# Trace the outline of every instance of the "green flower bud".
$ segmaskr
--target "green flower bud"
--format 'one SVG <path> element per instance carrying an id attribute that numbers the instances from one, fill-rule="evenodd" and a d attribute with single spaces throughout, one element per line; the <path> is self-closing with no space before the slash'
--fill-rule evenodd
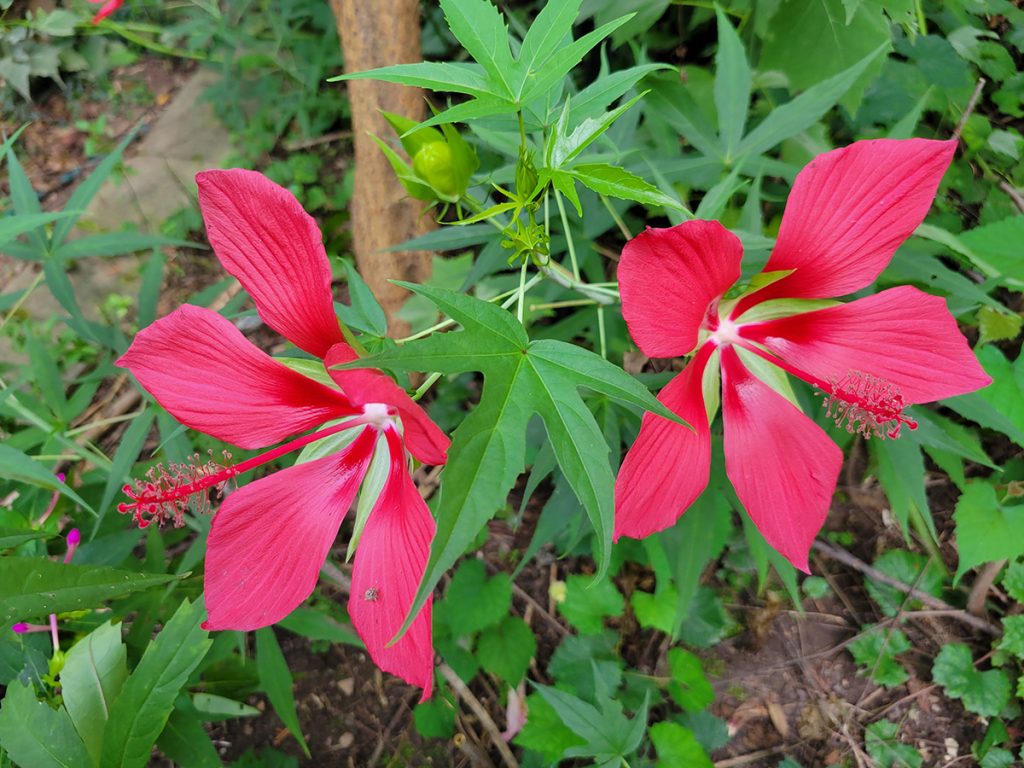
<path id="1" fill-rule="evenodd" d="M 464 190 L 459 183 L 453 163 L 452 153 L 448 144 L 441 140 L 422 145 L 413 158 L 413 168 L 417 176 L 427 182 L 442 200 L 457 201 Z"/>

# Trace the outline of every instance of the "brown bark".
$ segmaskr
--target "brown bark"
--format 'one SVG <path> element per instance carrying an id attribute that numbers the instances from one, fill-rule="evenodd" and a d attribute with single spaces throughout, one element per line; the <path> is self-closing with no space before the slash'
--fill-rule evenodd
<path id="1" fill-rule="evenodd" d="M 422 203 L 409 198 L 394 174 L 386 158 L 368 134 L 388 137 L 391 130 L 379 112 L 385 110 L 419 120 L 423 118 L 424 102 L 420 89 L 368 80 L 347 82 L 351 106 L 355 165 L 354 193 L 350 208 L 354 254 L 359 271 L 386 312 L 390 335 L 405 335 L 409 326 L 395 317 L 408 293 L 387 281 L 395 279 L 422 282 L 429 278 L 432 258 L 429 252 L 392 252 L 384 250 L 433 229 L 432 217 L 421 215 Z M 361 71 L 383 66 L 420 61 L 420 10 L 418 0 L 330 0 L 336 17 L 347 72 Z"/>

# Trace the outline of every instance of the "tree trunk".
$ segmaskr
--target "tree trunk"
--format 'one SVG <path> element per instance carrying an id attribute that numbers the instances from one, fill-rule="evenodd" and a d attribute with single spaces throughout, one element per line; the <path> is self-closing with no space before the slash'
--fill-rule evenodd
<path id="1" fill-rule="evenodd" d="M 355 168 L 354 193 L 350 207 L 354 252 L 358 269 L 387 314 L 389 333 L 393 336 L 406 334 L 409 326 L 395 316 L 408 293 L 387 281 L 394 279 L 422 282 L 430 277 L 431 257 L 429 252 L 391 252 L 386 249 L 433 229 L 431 216 L 421 216 L 422 203 L 410 198 L 396 178 L 386 158 L 368 134 L 372 133 L 384 138 L 392 131 L 380 113 L 382 109 L 418 120 L 423 119 L 424 99 L 420 89 L 368 80 L 359 80 L 346 83 L 351 106 Z M 341 41 L 346 72 L 362 71 L 382 66 L 420 61 L 420 10 L 418 0 L 331 0 Z"/>

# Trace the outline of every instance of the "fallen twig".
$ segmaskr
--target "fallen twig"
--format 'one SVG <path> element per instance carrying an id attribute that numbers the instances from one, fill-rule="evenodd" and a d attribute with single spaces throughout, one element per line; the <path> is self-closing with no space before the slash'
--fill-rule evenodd
<path id="1" fill-rule="evenodd" d="M 955 608 L 944 601 L 890 576 L 867 564 L 848 552 L 821 540 L 816 540 L 811 547 L 816 550 L 864 574 L 873 580 L 895 588 L 911 596 L 930 608 L 945 611 L 949 617 L 994 636 L 1002 634 L 995 625 L 964 610 Z"/>
<path id="2" fill-rule="evenodd" d="M 519 768 L 518 762 L 503 738 L 499 729 L 484 706 L 457 674 L 447 664 L 443 663 L 437 668 L 459 698 L 464 701 L 479 721 L 481 725 L 488 734 L 507 768 Z"/>
<path id="3" fill-rule="evenodd" d="M 985 78 L 979 78 L 974 91 L 971 96 L 952 137 L 955 140 L 959 140 L 966 123 L 976 106 L 986 82 Z"/>

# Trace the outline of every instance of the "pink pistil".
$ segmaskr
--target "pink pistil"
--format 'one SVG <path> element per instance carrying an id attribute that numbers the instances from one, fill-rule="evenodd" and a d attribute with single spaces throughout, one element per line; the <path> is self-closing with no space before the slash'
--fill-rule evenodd
<path id="1" fill-rule="evenodd" d="M 190 501 L 197 501 L 201 509 L 209 506 L 209 500 L 203 492 L 211 488 L 220 489 L 231 479 L 312 443 L 361 425 L 379 426 L 382 414 L 372 409 L 361 415 L 324 429 L 302 436 L 236 465 L 223 466 L 212 460 L 203 465 L 184 465 L 172 464 L 169 472 L 159 465 L 149 472 L 145 480 L 138 480 L 132 485 L 127 484 L 121 489 L 132 500 L 118 504 L 117 510 L 123 514 L 133 512 L 139 528 L 144 528 L 154 521 L 160 524 L 172 517 L 177 528 L 183 526 L 183 516 Z M 386 405 L 388 417 L 397 415 L 396 409 Z"/>
<path id="2" fill-rule="evenodd" d="M 914 431 L 918 426 L 916 420 L 903 414 L 904 404 L 902 395 L 896 386 L 882 378 L 856 371 L 848 371 L 843 378 L 824 381 L 766 352 L 755 345 L 741 340 L 740 346 L 800 379 L 813 385 L 823 396 L 823 407 L 838 427 L 845 428 L 847 432 L 860 434 L 864 437 L 898 438 L 903 425 Z"/>

